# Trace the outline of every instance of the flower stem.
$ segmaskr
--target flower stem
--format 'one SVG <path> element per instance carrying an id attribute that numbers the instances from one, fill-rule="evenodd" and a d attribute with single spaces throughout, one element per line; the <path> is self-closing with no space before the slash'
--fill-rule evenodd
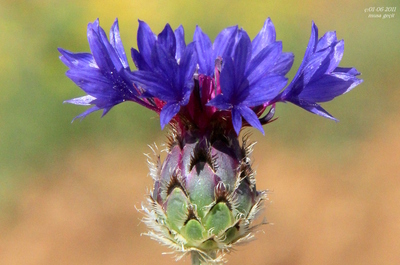
<path id="1" fill-rule="evenodd" d="M 201 261 L 199 253 L 195 251 L 192 251 L 191 254 L 191 260 L 192 260 L 191 264 L 194 265 L 201 265 Z"/>
<path id="2" fill-rule="evenodd" d="M 208 264 L 197 251 L 191 251 L 191 264 L 194 265 L 201 265 Z M 215 259 L 217 255 L 216 251 L 209 251 L 211 252 L 204 253 L 207 257 L 211 259 Z M 203 262 L 204 260 L 204 264 Z"/>

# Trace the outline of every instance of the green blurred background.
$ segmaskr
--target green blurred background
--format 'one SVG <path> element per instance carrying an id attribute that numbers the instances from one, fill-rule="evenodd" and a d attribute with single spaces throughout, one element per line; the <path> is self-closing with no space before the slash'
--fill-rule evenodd
<path id="1" fill-rule="evenodd" d="M 0 8 L 0 264 L 175 264 L 172 257 L 160 255 L 168 250 L 140 234 L 147 230 L 140 222 L 141 214 L 136 211 L 152 183 L 147 174 L 146 160 L 143 154 L 149 152 L 148 143 L 162 144 L 167 131 L 160 131 L 158 116 L 150 111 L 132 103 L 119 104 L 103 118 L 97 113 L 71 124 L 72 118 L 84 111 L 83 107 L 62 104 L 63 100 L 84 95 L 65 75 L 66 68 L 60 61 L 57 46 L 76 52 L 89 51 L 86 35 L 86 25 L 98 18 L 106 32 L 118 16 L 121 35 L 128 55 L 130 47 L 136 47 L 137 19 L 145 20 L 157 34 L 169 22 L 174 29 L 181 24 L 185 27 L 186 41 L 190 41 L 197 24 L 213 39 L 225 27 L 238 24 L 253 38 L 261 28 L 266 18 L 271 17 L 284 50 L 295 54 L 295 62 L 289 77 L 293 76 L 302 59 L 309 38 L 312 19 L 317 24 L 321 36 L 326 31 L 336 30 L 339 39 L 345 39 L 345 51 L 341 67 L 355 66 L 362 74 L 363 83 L 347 94 L 323 106 L 341 121 L 336 123 L 308 113 L 290 104 L 279 104 L 277 110 L 278 120 L 265 127 L 266 137 L 254 130 L 252 139 L 259 141 L 254 153 L 259 189 L 271 189 L 270 200 L 265 213 L 272 225 L 265 226 L 256 241 L 242 247 L 228 256 L 229 264 L 400 264 L 400 158 L 400 115 L 398 104 L 400 97 L 400 42 L 400 1 L 183 1 L 109 1 L 1 0 Z M 398 7 L 393 19 L 369 18 L 364 10 L 370 7 Z M 188 258 L 176 264 L 190 264 Z"/>

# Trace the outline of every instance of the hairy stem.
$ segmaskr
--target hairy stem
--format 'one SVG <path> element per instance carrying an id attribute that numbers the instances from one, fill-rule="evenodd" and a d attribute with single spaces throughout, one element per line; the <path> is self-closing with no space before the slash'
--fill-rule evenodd
<path id="1" fill-rule="evenodd" d="M 191 264 L 194 265 L 202 265 L 208 264 L 201 256 L 198 251 L 191 251 Z M 215 259 L 217 255 L 216 251 L 211 251 L 206 254 L 209 258 L 214 259 Z"/>
<path id="2" fill-rule="evenodd" d="M 191 254 L 191 260 L 192 260 L 191 264 L 194 265 L 201 265 L 201 261 L 199 253 L 195 251 L 192 251 Z"/>

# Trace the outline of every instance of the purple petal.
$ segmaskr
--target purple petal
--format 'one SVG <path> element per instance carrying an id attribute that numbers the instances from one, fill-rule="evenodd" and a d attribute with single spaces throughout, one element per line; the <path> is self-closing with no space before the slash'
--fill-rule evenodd
<path id="1" fill-rule="evenodd" d="M 232 52 L 235 42 L 235 38 L 238 30 L 238 26 L 234 26 L 226 28 L 219 33 L 214 42 L 213 47 L 213 53 L 212 58 L 215 59 L 218 57 L 225 58 L 223 57 L 229 56 Z"/>
<path id="2" fill-rule="evenodd" d="M 243 31 L 240 39 L 236 47 L 233 60 L 234 64 L 235 73 L 235 77 L 234 81 L 237 85 L 241 84 L 244 76 L 245 71 L 247 67 L 251 57 L 251 42 L 249 37 L 245 31 Z"/>
<path id="3" fill-rule="evenodd" d="M 234 75 L 235 71 L 233 62 L 231 58 L 232 57 L 225 57 L 224 60 L 221 73 L 220 76 L 220 84 L 222 92 L 225 98 L 230 99 L 233 97 L 235 88 L 235 77 Z"/>
<path id="4" fill-rule="evenodd" d="M 98 20 L 96 20 L 93 24 L 89 23 L 87 32 L 89 44 L 91 50 L 96 63 L 101 70 L 104 71 L 110 72 L 116 70 L 111 60 L 107 50 L 103 43 L 102 44 L 101 38 L 95 30 L 99 29 L 98 28 Z"/>
<path id="5" fill-rule="evenodd" d="M 321 78 L 314 82 L 307 84 L 303 91 L 300 93 L 299 98 L 304 99 L 311 102 L 324 102 L 329 101 L 340 95 L 341 95 L 349 91 L 357 85 L 361 83 L 361 80 L 357 79 L 356 77 L 345 74 L 339 75 L 325 75 Z"/>
<path id="6" fill-rule="evenodd" d="M 293 103 L 310 112 L 316 114 L 325 118 L 332 119 L 330 120 L 339 121 L 335 118 L 325 110 L 318 104 L 316 103 L 312 103 L 305 101 L 299 100 L 301 101 L 293 102 Z"/>
<path id="7" fill-rule="evenodd" d="M 178 103 L 174 103 L 172 104 L 166 104 L 162 109 L 160 114 L 160 118 L 161 128 L 163 129 L 179 111 L 180 110 L 180 106 Z"/>
<path id="8" fill-rule="evenodd" d="M 270 70 L 270 72 L 274 74 L 281 75 L 285 76 L 290 70 L 293 64 L 294 59 L 294 55 L 291 53 L 281 53 L 281 54 L 278 60 L 275 64 Z"/>
<path id="9" fill-rule="evenodd" d="M 232 123 L 235 131 L 237 135 L 239 135 L 242 125 L 242 118 L 240 113 L 238 109 L 237 108 L 233 108 L 231 112 L 232 118 Z"/>
<path id="10" fill-rule="evenodd" d="M 337 68 L 343 56 L 344 50 L 344 41 L 342 40 L 335 45 L 333 51 L 331 55 L 330 62 L 329 66 L 326 72 L 327 73 L 329 73 L 333 71 Z"/>
<path id="11" fill-rule="evenodd" d="M 88 53 L 73 53 L 58 47 L 58 51 L 63 55 L 59 57 L 63 63 L 70 68 L 81 68 L 79 69 L 86 68 L 98 68 L 98 67 L 95 62 L 93 57 L 92 54 Z"/>
<path id="12" fill-rule="evenodd" d="M 89 94 L 97 98 L 104 94 L 112 84 L 109 79 L 104 76 L 99 69 L 94 68 L 92 69 L 86 69 L 84 72 L 80 69 L 74 70 L 76 69 L 71 69 L 67 71 L 66 75 L 77 85 L 88 94 Z"/>
<path id="13" fill-rule="evenodd" d="M 129 68 L 129 66 L 126 55 L 120 36 L 118 21 L 118 19 L 116 19 L 110 30 L 110 41 L 112 46 L 115 50 L 124 68 Z"/>
<path id="14" fill-rule="evenodd" d="M 326 32 L 323 37 L 320 38 L 317 45 L 316 50 L 317 51 L 324 49 L 328 47 L 329 47 L 336 42 L 337 42 L 336 34 L 337 33 L 333 31 L 331 32 Z"/>
<path id="15" fill-rule="evenodd" d="M 286 86 L 287 80 L 284 76 L 266 76 L 253 85 L 248 88 L 249 92 L 245 100 L 241 103 L 249 107 L 253 107 L 261 105 L 271 100 L 277 96 L 281 90 Z"/>
<path id="16" fill-rule="evenodd" d="M 77 119 L 82 119 L 86 117 L 88 115 L 92 113 L 101 109 L 102 108 L 96 107 L 98 106 L 94 106 L 88 109 L 84 112 L 77 116 L 72 120 L 72 122 L 76 120 Z"/>
<path id="17" fill-rule="evenodd" d="M 144 59 L 142 55 L 136 49 L 132 48 L 131 51 L 131 53 L 132 59 L 137 69 L 140 70 L 151 71 L 152 67 L 151 69 L 150 67 Z"/>
<path id="18" fill-rule="evenodd" d="M 228 110 L 232 108 L 233 107 L 232 104 L 228 103 L 226 99 L 223 95 L 217 95 L 216 97 L 209 101 L 206 105 L 208 106 L 212 106 L 216 107 L 221 110 Z"/>
<path id="19" fill-rule="evenodd" d="M 112 63 L 112 68 L 110 69 L 116 69 L 116 71 L 121 71 L 123 68 L 122 62 L 118 56 L 116 51 L 112 46 L 108 40 L 105 31 L 99 26 L 99 22 L 97 19 L 94 24 L 93 22 L 92 28 L 96 33 L 99 37 L 99 41 L 105 49 L 106 54 L 111 61 Z M 96 61 L 96 56 L 94 53 L 93 55 Z"/>
<path id="20" fill-rule="evenodd" d="M 193 77 L 196 68 L 197 56 L 195 45 L 194 43 L 190 43 L 186 48 L 182 56 L 179 66 L 179 77 L 180 79 L 178 84 L 177 85 L 183 88 L 191 90 L 194 84 Z M 187 91 L 183 91 L 183 94 L 187 93 Z"/>
<path id="21" fill-rule="evenodd" d="M 310 37 L 303 60 L 292 82 L 296 81 L 299 76 L 302 72 L 305 66 L 308 62 L 309 57 L 315 52 L 316 47 L 318 39 L 318 29 L 314 22 L 312 22 L 312 28 Z"/>
<path id="22" fill-rule="evenodd" d="M 360 71 L 359 73 L 356 68 L 346 68 L 338 67 L 333 71 L 336 73 L 346 73 L 350 75 L 354 75 L 355 76 L 360 75 Z"/>
<path id="23" fill-rule="evenodd" d="M 138 84 L 144 88 L 147 94 L 160 99 L 167 102 L 170 101 L 179 101 L 179 96 L 178 98 L 176 94 L 171 88 L 170 84 L 166 83 L 162 77 L 156 74 L 147 71 L 143 71 L 139 70 L 131 73 L 131 78 L 133 82 Z"/>
<path id="24" fill-rule="evenodd" d="M 329 74 L 335 70 L 333 69 L 336 69 L 340 62 L 342 58 L 344 50 L 344 44 L 343 40 L 339 42 L 334 44 L 330 47 L 325 50 L 326 51 L 327 50 L 331 50 L 330 51 L 329 55 L 325 58 L 315 73 L 312 74 L 311 80 L 307 80 L 307 82 L 311 82 L 318 79 L 323 75 L 325 74 Z M 318 54 L 324 51 L 324 50 L 320 50 L 322 51 L 315 53 Z"/>
<path id="25" fill-rule="evenodd" d="M 309 42 L 307 46 L 306 52 L 304 58 L 308 58 L 310 55 L 316 51 L 316 46 L 318 42 L 318 29 L 314 22 L 312 22 L 312 29 L 310 38 Z"/>
<path id="26" fill-rule="evenodd" d="M 168 52 L 170 56 L 175 58 L 176 50 L 176 42 L 174 33 L 172 29 L 169 24 L 166 24 L 166 25 L 163 30 L 158 36 L 157 41 L 163 49 Z"/>
<path id="27" fill-rule="evenodd" d="M 250 84 L 254 83 L 268 74 L 271 73 L 271 69 L 275 66 L 279 57 L 277 57 L 281 54 L 282 46 L 281 42 L 276 42 L 268 46 L 258 53 L 251 61 L 246 72 L 247 79 L 248 79 Z"/>
<path id="28" fill-rule="evenodd" d="M 152 55 L 152 59 L 153 71 L 158 73 L 159 75 L 164 77 L 165 81 L 166 82 L 171 84 L 175 83 L 175 81 L 177 78 L 178 69 L 178 65 L 175 59 L 175 54 L 176 53 L 172 54 L 166 50 L 164 48 L 161 43 L 157 42 L 156 43 L 153 49 Z"/>
<path id="29" fill-rule="evenodd" d="M 263 49 L 267 46 L 275 42 L 276 40 L 276 34 L 274 26 L 270 18 L 268 18 L 264 23 L 263 27 L 254 39 L 253 38 L 252 45 L 252 57 L 254 57 Z"/>
<path id="30" fill-rule="evenodd" d="M 325 60 L 331 51 L 331 47 L 326 49 L 315 53 L 311 55 L 308 61 L 303 70 L 304 85 L 305 84 L 307 84 L 319 69 L 324 61 L 327 65 L 322 69 L 326 69 L 329 64 L 329 61 L 326 61 Z M 320 75 L 326 72 L 324 71 L 319 75 L 316 77 L 320 77 Z"/>
<path id="31" fill-rule="evenodd" d="M 257 116 L 254 112 L 254 111 L 249 108 L 245 106 L 241 106 L 238 109 L 240 113 L 247 122 L 253 127 L 261 131 L 264 136 L 265 134 L 263 128 Z"/>
<path id="32" fill-rule="evenodd" d="M 339 73 L 335 73 L 335 72 L 331 74 L 331 75 L 339 78 L 347 82 L 348 81 L 353 81 L 353 82 L 349 87 L 343 94 L 348 92 L 354 88 L 356 86 L 362 83 L 364 81 L 361 79 L 357 79 L 353 74 Z M 357 73 L 359 74 L 358 71 Z"/>
<path id="33" fill-rule="evenodd" d="M 151 54 L 156 40 L 156 36 L 151 30 L 149 26 L 144 22 L 139 20 L 139 26 L 137 34 L 137 42 L 138 48 L 143 57 L 143 58 L 150 67 L 152 66 L 151 63 Z"/>
<path id="34" fill-rule="evenodd" d="M 103 117 L 111 110 L 112 106 L 108 106 L 110 107 L 105 107 L 103 108 L 103 112 L 101 116 L 102 117 Z"/>
<path id="35" fill-rule="evenodd" d="M 181 58 L 186 46 L 185 41 L 184 33 L 184 29 L 182 25 L 180 25 L 174 32 L 176 40 L 176 53 L 175 57 L 177 61 L 179 59 Z"/>
<path id="36" fill-rule="evenodd" d="M 214 62 L 212 56 L 212 46 L 211 41 L 207 35 L 203 33 L 200 27 L 196 25 L 196 29 L 195 31 L 193 40 L 194 40 L 196 46 L 196 50 L 198 55 L 199 73 L 211 76 L 213 75 L 214 67 Z"/>

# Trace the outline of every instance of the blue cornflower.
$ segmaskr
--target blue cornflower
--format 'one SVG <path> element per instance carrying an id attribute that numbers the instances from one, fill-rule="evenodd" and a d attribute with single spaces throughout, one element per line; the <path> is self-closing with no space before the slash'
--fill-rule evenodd
<path id="1" fill-rule="evenodd" d="M 172 35 L 172 28 L 167 24 L 162 32 L 158 36 L 154 34 L 149 26 L 143 21 L 139 20 L 139 26 L 137 36 L 137 42 L 138 50 L 131 48 L 131 55 L 137 69 L 141 70 L 150 71 L 154 71 L 153 66 L 152 56 L 157 40 L 161 46 L 162 46 L 172 54 L 178 62 L 184 52 L 186 45 L 184 37 L 184 30 L 182 26 L 179 26 Z"/>
<path id="2" fill-rule="evenodd" d="M 276 97 L 286 84 L 287 80 L 284 76 L 275 73 L 271 71 L 281 54 L 282 46 L 280 42 L 275 42 L 266 46 L 252 58 L 252 45 L 250 39 L 245 31 L 241 30 L 239 39 L 235 49 L 233 59 L 229 56 L 223 58 L 222 70 L 220 76 L 220 83 L 222 94 L 218 95 L 207 104 L 222 110 L 231 110 L 233 127 L 238 135 L 242 125 L 242 117 L 252 126 L 264 133 L 262 126 L 256 114 L 251 108 L 262 105 Z"/>
<path id="3" fill-rule="evenodd" d="M 160 119 L 162 128 L 169 123 L 174 116 L 180 111 L 181 107 L 188 104 L 194 84 L 193 76 L 196 70 L 197 58 L 195 47 L 193 43 L 186 45 L 184 41 L 184 35 L 183 28 L 179 27 L 174 33 L 169 24 L 167 24 L 162 32 L 157 36 L 154 35 L 148 25 L 140 21 L 138 33 L 138 46 L 140 53 L 136 50 L 132 48 L 132 56 L 135 63 L 139 70 L 131 74 L 132 80 L 139 85 L 145 90 L 144 97 L 153 97 L 165 102 L 160 113 Z"/>
<path id="4" fill-rule="evenodd" d="M 332 116 L 317 103 L 329 101 L 340 95 L 345 94 L 363 81 L 355 76 L 361 74 L 354 68 L 345 68 L 337 67 L 342 58 L 344 50 L 344 40 L 338 41 L 335 32 L 328 32 L 318 40 L 318 29 L 313 21 L 310 39 L 301 65 L 294 78 L 287 88 L 275 99 L 276 102 L 281 101 L 288 101 L 306 110 L 318 115 L 331 119 L 337 120 Z"/>
<path id="5" fill-rule="evenodd" d="M 137 70 L 130 69 L 120 37 L 117 19 L 111 29 L 109 42 L 98 21 L 88 25 L 88 37 L 91 53 L 73 53 L 59 48 L 61 59 L 69 68 L 66 75 L 88 94 L 65 102 L 80 105 L 95 105 L 77 117 L 82 118 L 95 111 L 103 108 L 103 116 L 114 106 L 125 101 L 134 101 L 158 113 L 162 129 L 171 122 L 205 131 L 212 129 L 212 124 L 218 123 L 227 130 L 233 129 L 238 134 L 243 126 L 251 125 L 264 133 L 262 125 L 270 122 L 275 110 L 275 103 L 288 101 L 316 114 L 333 119 L 318 103 L 328 101 L 347 92 L 363 81 L 355 77 L 360 73 L 354 68 L 340 68 L 338 65 L 343 55 L 343 41 L 338 41 L 335 32 L 328 32 L 318 41 L 318 30 L 313 22 L 311 37 L 302 63 L 292 82 L 284 90 L 287 81 L 285 77 L 293 63 L 293 53 L 282 52 L 282 44 L 277 40 L 273 22 L 268 18 L 260 31 L 252 41 L 244 30 L 235 26 L 227 28 L 220 32 L 213 43 L 205 33 L 197 26 L 191 43 L 186 45 L 182 25 L 173 31 L 168 23 L 157 36 L 144 21 L 140 21 L 137 37 L 138 50 L 132 48 L 131 53 Z M 260 119 L 267 107 L 271 107 L 269 112 Z"/>
<path id="6" fill-rule="evenodd" d="M 199 67 L 199 73 L 208 76 L 214 77 L 215 86 L 217 87 L 217 95 L 210 96 L 208 106 L 213 106 L 221 110 L 230 110 L 233 127 L 238 135 L 242 125 L 242 117 L 251 125 L 264 133 L 261 123 L 257 118 L 267 106 L 265 103 L 274 98 L 286 84 L 286 80 L 284 77 L 291 67 L 293 62 L 294 57 L 292 53 L 282 53 L 282 43 L 276 41 L 276 35 L 274 26 L 269 17 L 265 22 L 263 27 L 251 43 L 245 30 L 239 30 L 237 26 L 227 28 L 220 32 L 213 45 L 207 35 L 202 32 L 200 27 L 196 27 L 194 38 L 198 55 Z M 218 64 L 222 57 L 222 70 L 219 77 Z M 207 81 L 200 85 L 203 90 L 210 86 Z M 252 108 L 262 106 L 261 110 Z M 263 123 L 269 122 L 267 118 Z M 209 81 L 204 78 L 202 80 Z"/>
<path id="7" fill-rule="evenodd" d="M 125 101 L 133 101 L 153 110 L 157 110 L 157 107 L 152 103 L 140 98 L 141 93 L 134 85 L 130 78 L 130 70 L 123 46 L 120 37 L 118 24 L 118 20 L 115 21 L 110 31 L 110 42 L 108 41 L 104 30 L 100 27 L 98 19 L 93 23 L 89 23 L 87 33 L 89 44 L 92 54 L 88 53 L 73 53 L 63 49 L 59 48 L 59 52 L 63 55 L 60 58 L 64 64 L 70 68 L 66 74 L 73 81 L 83 90 L 88 94 L 88 95 L 68 100 L 64 102 L 79 105 L 95 105 L 75 118 L 82 118 L 95 111 L 103 109 L 103 116 L 114 106 Z"/>

